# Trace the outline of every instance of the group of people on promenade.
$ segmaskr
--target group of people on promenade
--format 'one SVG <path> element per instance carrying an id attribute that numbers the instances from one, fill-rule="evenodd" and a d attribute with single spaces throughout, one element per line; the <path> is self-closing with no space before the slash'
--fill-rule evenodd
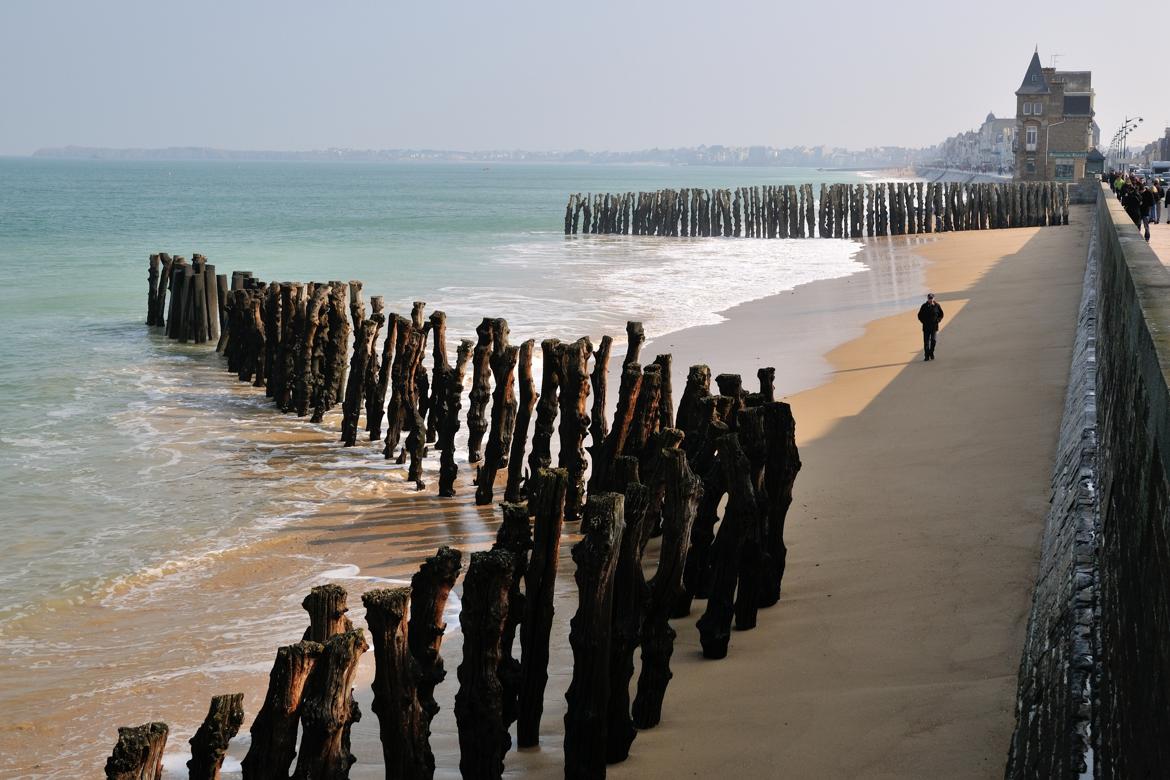
<path id="1" fill-rule="evenodd" d="M 1144 239 L 1149 242 L 1150 234 L 1150 223 L 1159 224 L 1167 192 L 1166 182 L 1161 178 L 1145 179 L 1139 175 L 1110 172 L 1107 177 L 1113 191 L 1128 215 L 1139 229 L 1144 231 Z"/>

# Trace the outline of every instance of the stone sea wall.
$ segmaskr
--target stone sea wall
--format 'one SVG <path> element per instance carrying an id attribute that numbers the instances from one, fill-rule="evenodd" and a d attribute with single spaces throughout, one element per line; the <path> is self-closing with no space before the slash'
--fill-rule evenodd
<path id="1" fill-rule="evenodd" d="M 1005 774 L 1009 778 L 1110 778 L 1164 777 L 1170 764 L 1170 463 L 1170 272 L 1150 249 L 1107 189 L 1097 203 L 1094 245 L 1090 250 L 1086 289 L 1055 474 L 1053 500 L 1020 673 L 1017 719 Z"/>
<path id="2" fill-rule="evenodd" d="M 1099 414 L 1100 558 L 1101 670 L 1094 715 L 1098 760 L 1098 778 L 1165 777 L 1170 763 L 1170 520 L 1168 516 L 1170 432 L 1170 271 L 1159 261 L 1113 197 L 1104 191 L 1097 215 L 1102 244 L 1101 260 L 1098 399 Z"/>
<path id="3" fill-rule="evenodd" d="M 1010 745 L 1007 778 L 1063 778 L 1080 776 L 1092 761 L 1089 742 L 1095 632 L 1096 545 L 1098 517 L 1096 497 L 1097 417 L 1096 395 L 1097 293 L 1100 245 L 1098 230 L 1094 225 L 1090 238 L 1075 342 L 1052 482 L 1052 498 L 1044 533 L 1039 570 L 1019 674 L 1016 729 Z"/>

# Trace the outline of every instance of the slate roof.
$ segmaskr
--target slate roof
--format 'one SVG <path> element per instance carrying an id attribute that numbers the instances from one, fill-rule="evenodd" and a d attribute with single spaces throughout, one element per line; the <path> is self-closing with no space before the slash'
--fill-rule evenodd
<path id="1" fill-rule="evenodd" d="M 1020 88 L 1016 91 L 1015 95 L 1037 95 L 1050 94 L 1051 90 L 1044 75 L 1040 59 L 1038 53 L 1034 53 Z"/>

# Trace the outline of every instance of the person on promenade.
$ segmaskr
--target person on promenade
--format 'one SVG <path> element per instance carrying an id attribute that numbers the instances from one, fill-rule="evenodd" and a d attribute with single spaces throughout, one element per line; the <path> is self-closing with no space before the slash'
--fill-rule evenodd
<path id="1" fill-rule="evenodd" d="M 1153 215 L 1153 224 L 1159 224 L 1162 211 L 1161 203 L 1165 193 L 1161 178 L 1156 178 L 1153 183 L 1153 194 L 1154 198 Z"/>
<path id="2" fill-rule="evenodd" d="M 1144 228 L 1144 238 L 1148 243 L 1150 236 L 1149 226 L 1155 211 L 1155 199 L 1153 185 L 1142 187 L 1140 192 L 1141 202 L 1142 227 Z"/>
<path id="3" fill-rule="evenodd" d="M 926 302 L 923 303 L 918 312 L 918 320 L 922 323 L 925 360 L 933 360 L 939 326 L 944 314 L 942 308 L 936 301 L 933 293 L 928 293 Z"/>
<path id="4" fill-rule="evenodd" d="M 1128 181 L 1122 185 L 1119 195 L 1120 202 L 1127 214 L 1137 227 L 1141 228 L 1141 196 L 1134 184 Z"/>

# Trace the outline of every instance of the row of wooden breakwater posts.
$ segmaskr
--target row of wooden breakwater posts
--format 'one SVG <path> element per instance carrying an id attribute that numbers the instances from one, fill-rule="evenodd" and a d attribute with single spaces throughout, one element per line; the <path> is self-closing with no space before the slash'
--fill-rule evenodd
<path id="1" fill-rule="evenodd" d="M 366 387 L 367 431 L 378 441 L 381 417 L 406 427 L 412 480 L 433 420 L 442 460 L 440 495 L 453 495 L 453 446 L 466 363 L 474 362 L 468 428 L 482 438 L 492 400 L 487 450 L 478 458 L 477 503 L 491 503 L 497 472 L 509 468 L 501 523 L 492 550 L 471 553 L 462 593 L 463 654 L 454 706 L 464 778 L 501 778 L 514 722 L 520 748 L 539 744 L 554 614 L 554 593 L 564 522 L 580 519 L 581 540 L 572 547 L 579 604 L 568 631 L 574 666 L 566 698 L 564 750 L 566 778 L 602 778 L 608 765 L 626 759 L 639 730 L 658 726 L 670 678 L 675 632 L 668 620 L 690 615 L 695 599 L 707 599 L 697 626 L 704 657 L 726 658 L 733 630 L 754 629 L 759 611 L 779 602 L 786 559 L 784 528 L 800 463 L 791 408 L 774 399 L 774 368 L 758 370 L 759 392 L 747 392 L 739 375 L 719 374 L 714 395 L 708 366 L 692 366 L 675 414 L 668 354 L 643 367 L 638 362 L 644 335 L 639 323 L 627 324 L 628 342 L 614 419 L 607 420 L 606 372 L 613 339 L 541 342 L 545 360 L 539 397 L 530 371 L 533 342 L 511 347 L 505 321 L 486 318 L 477 330 L 480 342 L 461 341 L 455 368 L 446 361 L 445 318 L 437 311 L 424 323 L 421 302 L 409 318 L 383 315 L 381 299 L 371 299 L 374 314 L 365 318 L 360 284 L 262 284 L 246 272 L 220 278 L 199 254 L 191 262 L 161 254 L 152 256 L 147 320 L 182 341 L 210 341 L 208 278 L 216 279 L 219 346 L 237 377 L 266 388 L 282 409 L 320 417 L 336 397 L 344 398 L 342 441 L 353 444 Z M 303 603 L 311 623 L 301 642 L 279 648 L 243 763 L 244 778 L 347 778 L 351 767 L 350 728 L 361 715 L 352 693 L 358 660 L 368 648 L 364 632 L 346 619 L 346 591 L 336 584 L 315 587 Z M 439 708 L 433 693 L 446 676 L 441 652 L 446 602 L 463 566 L 461 551 L 443 546 L 413 576 L 410 587 L 373 590 L 362 595 L 375 658 L 374 696 L 387 778 L 431 778 L 435 771 L 429 727 Z M 242 694 L 217 695 L 191 743 L 190 778 L 217 778 L 228 745 L 244 721 Z M 107 778 L 159 778 L 168 727 L 157 722 L 122 730 L 105 770 Z M 522 461 L 532 410 L 536 413 L 529 474 L 513 479 L 513 465 Z M 418 381 L 428 335 L 435 338 L 432 379 Z M 659 556 L 649 582 L 642 571 L 648 549 Z M 358 332 L 345 378 L 345 346 L 353 327 Z M 635 697 L 629 697 L 638 648 L 642 653 Z M 552 433 L 560 435 L 559 467 L 552 468 Z M 512 387 L 516 363 L 521 363 L 519 405 Z M 395 452 L 401 430 L 387 437 L 386 458 Z M 381 360 L 372 345 L 388 322 Z M 592 435 L 588 470 L 583 441 Z M 380 412 L 388 382 L 392 399 Z M 199 297 L 193 279 L 204 278 Z"/>
<path id="2" fill-rule="evenodd" d="M 566 235 L 581 233 L 661 236 L 779 238 L 852 238 L 954 231 L 1068 224 L 1069 185 L 1052 182 L 953 183 L 947 182 L 896 182 L 890 183 L 822 184 L 815 199 L 812 184 L 763 186 L 728 189 L 670 189 L 638 193 L 570 194 L 565 212 L 564 231 Z"/>

